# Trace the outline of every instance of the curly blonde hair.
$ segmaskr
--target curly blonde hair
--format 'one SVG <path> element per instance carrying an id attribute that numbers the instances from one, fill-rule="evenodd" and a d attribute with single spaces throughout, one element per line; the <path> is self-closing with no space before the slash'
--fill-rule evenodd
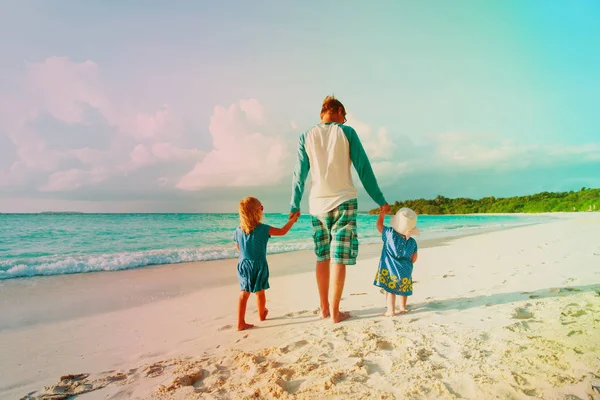
<path id="1" fill-rule="evenodd" d="M 240 201 L 239 206 L 240 228 L 247 234 L 253 231 L 257 225 L 261 222 L 263 215 L 263 211 L 262 206 L 260 202 L 257 198 L 253 197 L 246 197 Z"/>

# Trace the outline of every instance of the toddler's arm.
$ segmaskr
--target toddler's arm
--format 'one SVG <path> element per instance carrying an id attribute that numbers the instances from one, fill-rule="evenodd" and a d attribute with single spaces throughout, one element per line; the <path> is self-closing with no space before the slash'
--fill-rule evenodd
<path id="1" fill-rule="evenodd" d="M 299 210 L 298 212 L 291 214 L 289 219 L 288 221 L 282 228 L 270 227 L 269 231 L 269 235 L 272 236 L 282 236 L 288 233 L 288 232 L 296 221 L 298 220 L 300 214 Z"/>
<path id="2" fill-rule="evenodd" d="M 417 261 L 418 257 L 418 252 L 415 252 L 412 256 L 412 263 L 415 263 Z"/>
<path id="3" fill-rule="evenodd" d="M 379 216 L 377 220 L 376 226 L 378 231 L 381 233 L 383 232 L 384 224 L 384 220 L 386 212 L 385 213 L 384 207 L 381 207 L 380 209 Z"/>

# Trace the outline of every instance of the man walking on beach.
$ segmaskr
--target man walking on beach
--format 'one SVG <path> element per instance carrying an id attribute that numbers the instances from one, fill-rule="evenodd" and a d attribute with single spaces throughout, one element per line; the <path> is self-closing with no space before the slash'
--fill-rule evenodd
<path id="1" fill-rule="evenodd" d="M 389 212 L 389 207 L 379 187 L 366 153 L 356 132 L 352 127 L 346 125 L 346 112 L 342 103 L 333 96 L 327 96 L 323 103 L 320 116 L 321 122 L 300 136 L 298 148 L 298 161 L 294 172 L 291 205 L 291 214 L 299 211 L 308 172 L 312 168 L 311 190 L 309 200 L 309 211 L 314 231 L 314 248 L 317 259 L 316 266 L 316 276 L 320 300 L 321 318 L 332 317 L 334 324 L 346 319 L 351 315 L 338 309 L 345 281 L 346 265 L 355 265 L 358 252 L 358 242 L 356 220 L 358 194 L 351 177 L 351 164 L 353 164 L 364 187 L 369 195 L 385 212 Z M 331 278 L 332 284 L 332 301 L 329 303 L 330 263 L 333 263 Z"/>

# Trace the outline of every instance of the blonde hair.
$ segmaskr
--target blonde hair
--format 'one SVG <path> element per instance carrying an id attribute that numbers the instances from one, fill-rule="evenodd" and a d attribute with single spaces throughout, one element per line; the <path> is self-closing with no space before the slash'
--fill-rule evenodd
<path id="1" fill-rule="evenodd" d="M 263 213 L 260 202 L 257 198 L 253 197 L 246 197 L 240 201 L 239 206 L 240 228 L 247 234 L 253 231 L 260 222 L 263 216 Z"/>
<path id="2" fill-rule="evenodd" d="M 327 96 L 324 100 L 322 105 L 321 112 L 321 117 L 325 114 L 331 113 L 332 114 L 337 114 L 341 108 L 342 112 L 346 113 L 344 105 L 337 99 L 333 96 Z"/>

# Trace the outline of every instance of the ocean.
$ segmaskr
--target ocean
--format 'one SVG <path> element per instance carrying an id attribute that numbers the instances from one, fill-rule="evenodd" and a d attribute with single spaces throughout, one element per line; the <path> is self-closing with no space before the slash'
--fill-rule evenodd
<path id="1" fill-rule="evenodd" d="M 124 270 L 154 265 L 233 258 L 239 256 L 231 237 L 238 224 L 238 214 L 0 214 L 0 280 L 36 276 Z M 417 240 L 458 235 L 469 232 L 535 223 L 551 217 L 546 216 L 500 215 L 469 215 L 465 216 L 420 216 L 417 222 L 422 234 Z M 303 215 L 286 236 L 270 238 L 268 253 L 282 253 L 312 248 L 312 228 L 309 215 Z M 360 243 L 379 243 L 379 235 L 375 227 L 377 215 L 359 214 L 357 223 Z M 263 222 L 278 227 L 283 226 L 287 220 L 287 214 L 266 214 Z"/>

